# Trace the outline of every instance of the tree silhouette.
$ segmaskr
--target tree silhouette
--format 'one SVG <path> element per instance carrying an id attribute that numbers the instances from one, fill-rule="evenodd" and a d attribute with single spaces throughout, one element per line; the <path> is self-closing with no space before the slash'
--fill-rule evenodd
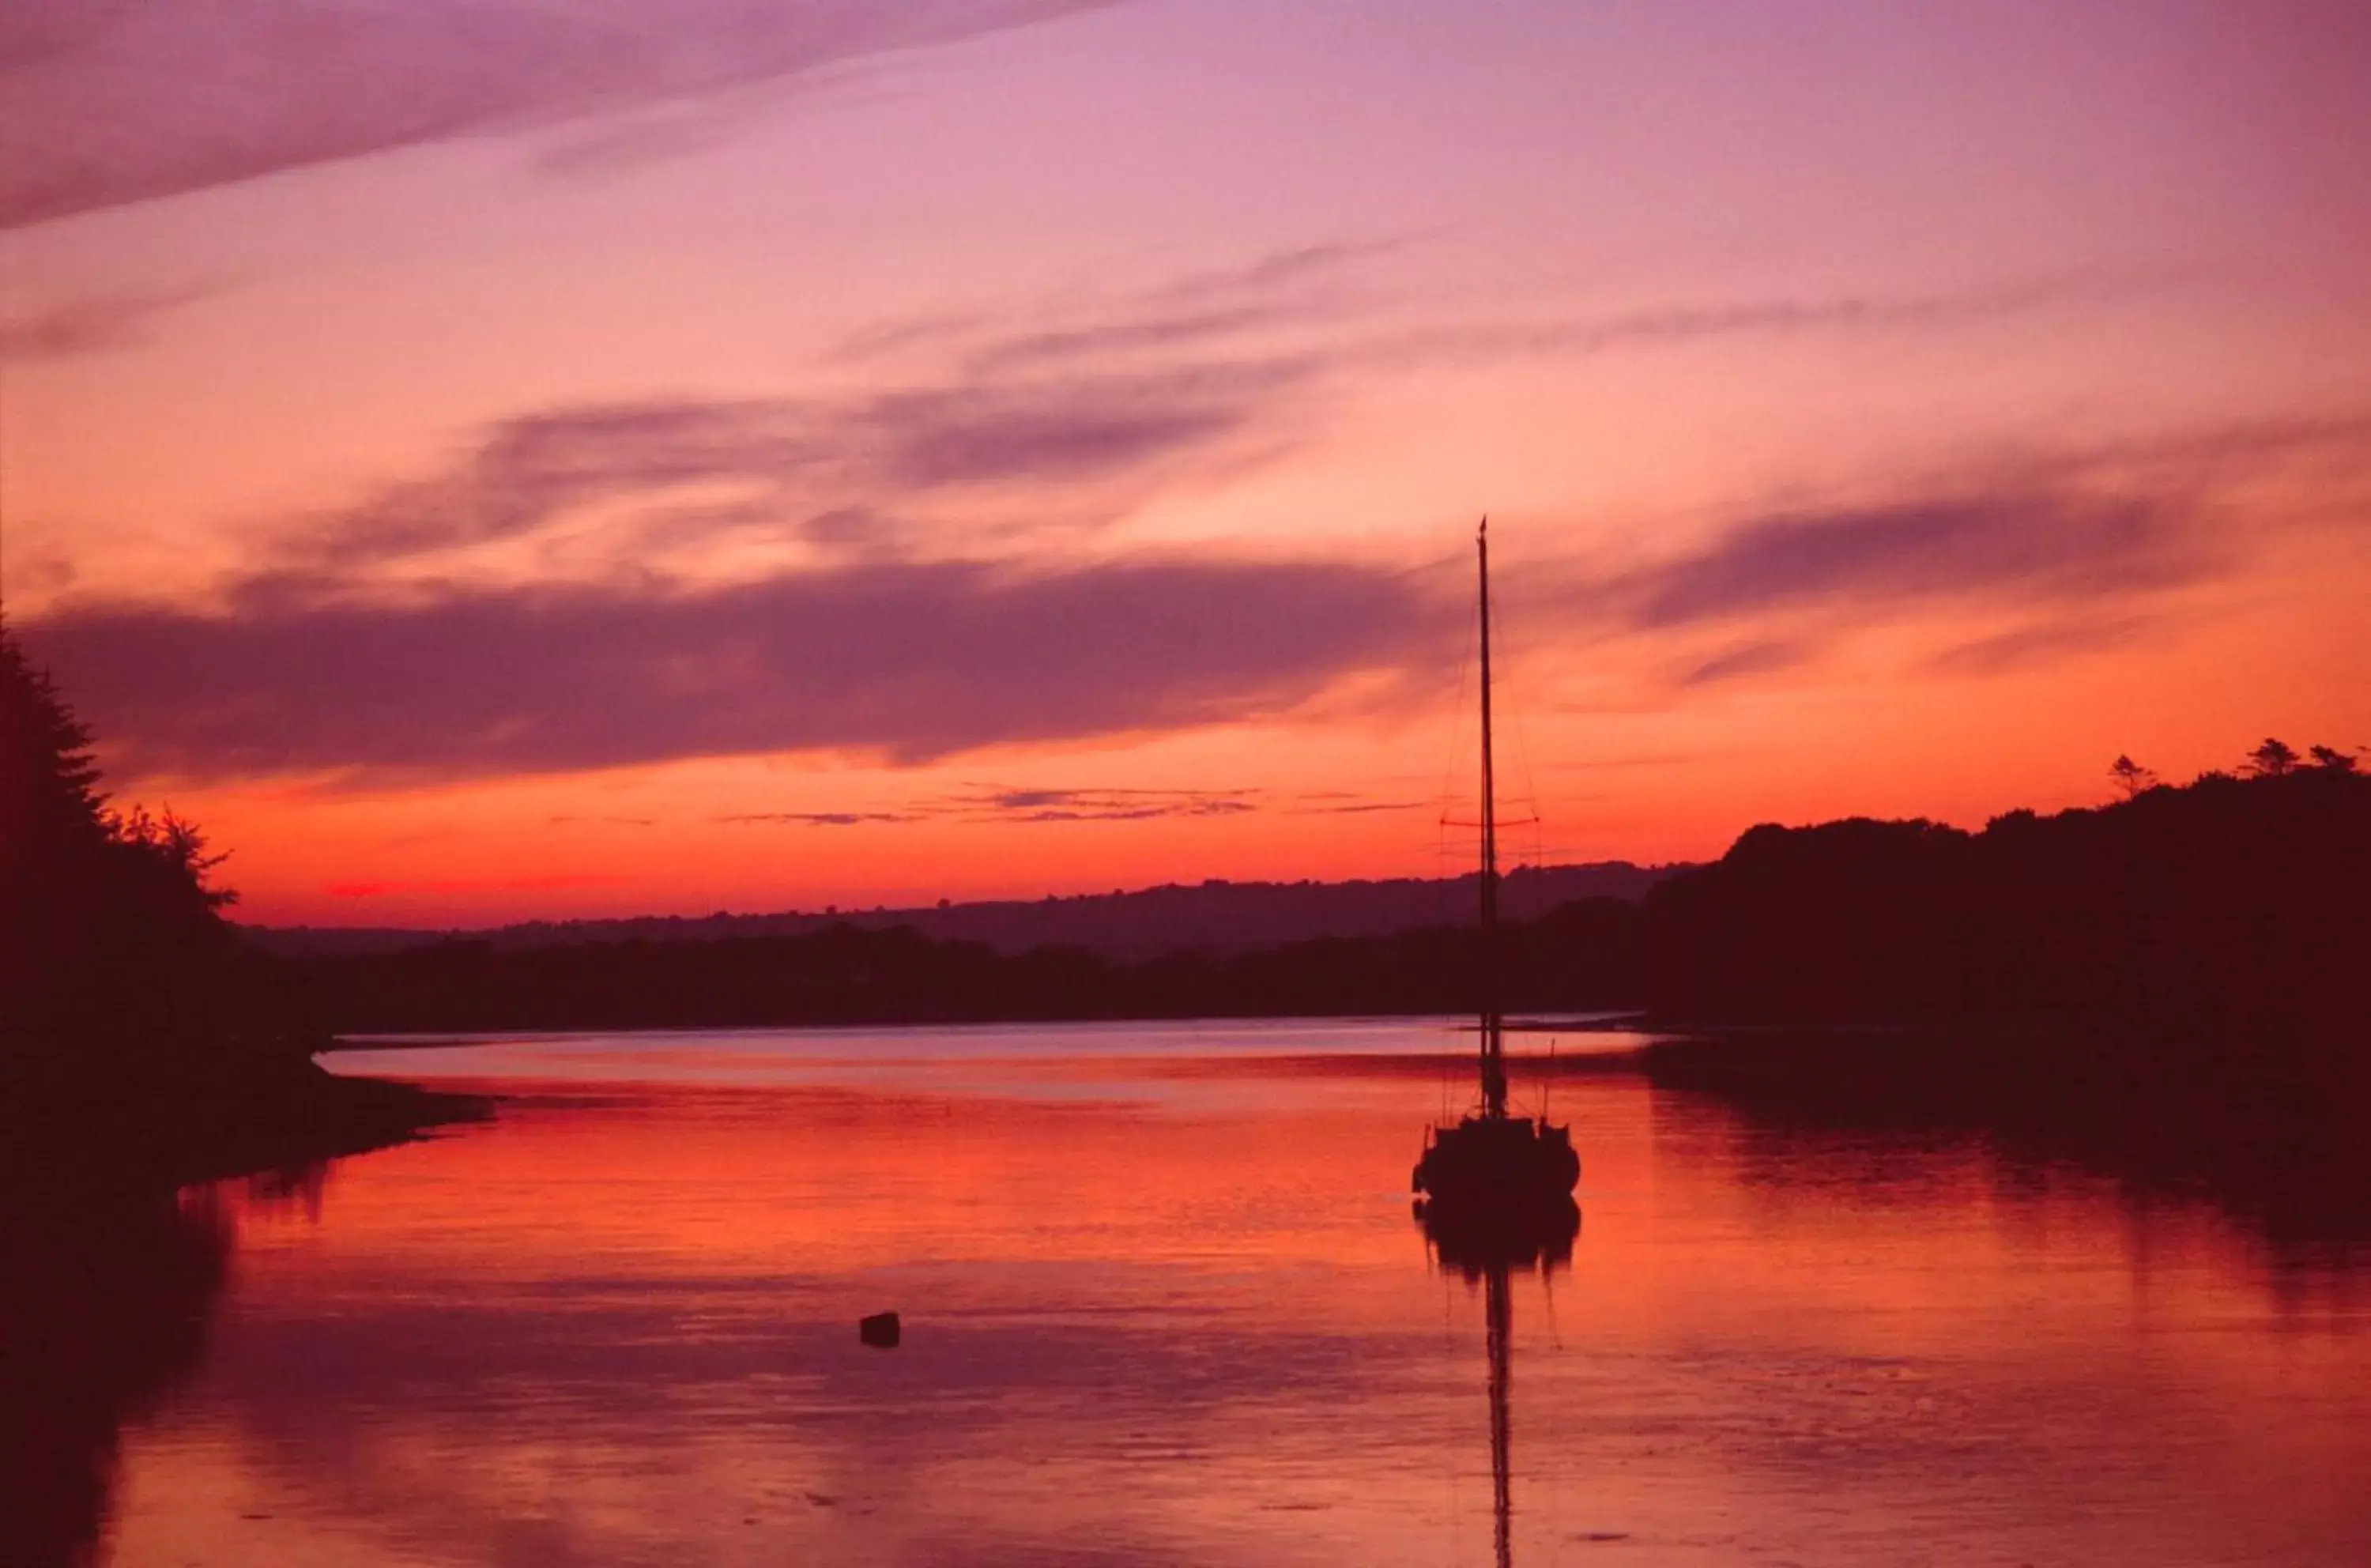
<path id="1" fill-rule="evenodd" d="M 2110 776 L 2127 799 L 2135 797 L 2159 783 L 2158 775 L 2153 770 L 2136 763 L 2127 755 L 2120 755 L 2108 769 Z"/>
<path id="2" fill-rule="evenodd" d="M 57 698 L 48 674 L 28 663 L 4 623 L 0 623 L 0 867 L 11 868 L 45 847 L 51 853 L 87 852 L 106 837 L 104 801 L 97 787 L 99 775 L 90 755 L 90 735 Z"/>
<path id="3" fill-rule="evenodd" d="M 1976 834 L 1921 822 L 1854 821 L 1749 830 L 1719 861 L 1657 883 L 1645 899 L 1638 944 L 1648 1006 L 1672 1020 L 1807 1023 L 1961 1020 L 2076 1025 L 2098 1040 L 2136 1043 L 2143 1049 L 2281 1053 L 2284 1069 L 2319 1063 L 2371 1087 L 2371 1054 L 2361 1051 L 2360 954 L 2371 949 L 2371 907 L 2359 894 L 2371 873 L 2371 775 L 2307 767 L 2244 778 L 2214 775 L 2134 801 L 2053 813 L 2006 813 Z"/>
<path id="4" fill-rule="evenodd" d="M 2321 767 L 2338 772 L 2352 773 L 2357 769 L 2358 756 L 2325 744 L 2315 744 L 2309 748 L 2309 754 L 2316 764 Z"/>
<path id="5" fill-rule="evenodd" d="M 2281 777 L 2295 770 L 2301 760 L 2295 750 L 2277 738 L 2268 737 L 2249 754 L 2249 770 L 2260 777 Z"/>
<path id="6" fill-rule="evenodd" d="M 212 1034 L 212 991 L 236 940 L 218 911 L 233 897 L 206 880 L 221 858 L 207 855 L 202 833 L 170 813 L 117 812 L 102 790 L 88 732 L 60 697 L 46 672 L 32 665 L 5 625 L 0 625 L 0 1043 L 15 1056 L 110 1058 L 132 1047 L 153 1053 L 182 1048 Z"/>

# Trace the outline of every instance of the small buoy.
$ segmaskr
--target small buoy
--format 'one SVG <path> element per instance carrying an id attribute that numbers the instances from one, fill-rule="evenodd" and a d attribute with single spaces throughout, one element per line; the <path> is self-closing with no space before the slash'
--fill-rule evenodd
<path id="1" fill-rule="evenodd" d="M 860 1339 L 862 1343 L 878 1348 L 896 1348 L 900 1342 L 900 1324 L 897 1312 L 888 1311 L 862 1318 L 859 1324 Z"/>

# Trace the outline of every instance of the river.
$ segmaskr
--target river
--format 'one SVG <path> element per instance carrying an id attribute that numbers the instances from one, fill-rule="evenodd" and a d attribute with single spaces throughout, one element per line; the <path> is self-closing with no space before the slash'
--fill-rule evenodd
<path id="1" fill-rule="evenodd" d="M 2176 1192 L 2008 1151 L 1983 1136 L 1798 1125 L 1619 1069 L 1516 1074 L 1517 1103 L 1569 1122 L 1585 1163 L 1569 1262 L 1504 1274 L 1507 1516 L 1497 1517 L 1486 1334 L 1492 1283 L 1438 1266 L 1408 1208 L 1407 1174 L 1428 1123 L 1471 1094 L 1452 1025 L 1392 1020 L 549 1037 L 364 1049 L 336 1066 L 508 1095 L 495 1120 L 285 1179 L 182 1193 L 175 1224 L 210 1239 L 216 1262 L 177 1308 L 195 1336 L 152 1389 L 111 1400 L 93 1505 L 102 1560 L 134 1568 L 236 1565 L 1459 1563 L 2191 1564 L 2371 1562 L 2371 1257 L 2273 1239 L 2206 1192 Z M 896 1349 L 860 1343 L 860 1316 L 900 1312 Z M 1560 1060 L 1627 1043 L 1602 1032 L 1559 1041 Z"/>

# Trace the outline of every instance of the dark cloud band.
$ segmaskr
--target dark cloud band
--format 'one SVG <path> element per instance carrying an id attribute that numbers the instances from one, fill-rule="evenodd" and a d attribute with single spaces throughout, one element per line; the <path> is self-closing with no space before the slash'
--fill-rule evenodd
<path id="1" fill-rule="evenodd" d="M 909 764 L 993 745 L 1202 725 L 1288 709 L 1350 673 L 1440 657 L 1419 645 L 1454 636 L 1454 622 L 1406 576 L 1353 566 L 1173 560 L 1030 575 L 960 562 L 854 567 L 657 599 L 610 589 L 477 590 L 414 605 L 260 604 L 236 617 L 137 606 L 85 605 L 29 627 L 29 640 L 100 732 L 120 743 L 112 764 L 124 774 L 209 777 L 338 773 L 389 780 L 594 768 L 687 756 L 841 749 Z"/>

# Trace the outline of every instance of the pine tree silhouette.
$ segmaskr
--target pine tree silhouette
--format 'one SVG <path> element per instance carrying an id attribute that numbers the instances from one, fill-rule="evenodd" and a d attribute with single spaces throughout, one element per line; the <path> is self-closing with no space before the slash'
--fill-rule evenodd
<path id="1" fill-rule="evenodd" d="M 13 1055 L 98 1066 L 133 1049 L 146 1055 L 183 1053 L 214 1038 L 213 987 L 236 940 L 218 912 L 234 895 L 209 884 L 208 874 L 217 863 L 196 827 L 169 813 L 113 810 L 103 790 L 89 732 L 6 628 L 0 624 L 0 1048 Z"/>

